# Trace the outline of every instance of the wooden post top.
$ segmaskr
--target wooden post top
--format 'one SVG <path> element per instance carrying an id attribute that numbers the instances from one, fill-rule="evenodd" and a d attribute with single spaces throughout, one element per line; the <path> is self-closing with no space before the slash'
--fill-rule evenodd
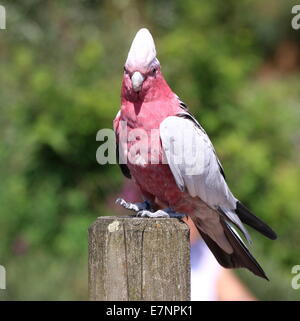
<path id="1" fill-rule="evenodd" d="M 189 227 L 182 221 L 176 218 L 143 218 L 132 216 L 103 216 L 97 218 L 95 222 L 90 226 L 89 231 L 93 230 L 95 228 L 102 230 L 108 229 L 108 231 L 116 231 L 120 228 L 139 230 L 145 228 L 163 228 L 167 230 L 174 229 L 185 230 L 189 231 Z"/>
<path id="2" fill-rule="evenodd" d="M 149 218 L 104 216 L 97 219 L 89 229 L 89 294 L 91 300 L 190 300 L 190 259 L 189 228 L 183 221 L 173 218 Z"/>

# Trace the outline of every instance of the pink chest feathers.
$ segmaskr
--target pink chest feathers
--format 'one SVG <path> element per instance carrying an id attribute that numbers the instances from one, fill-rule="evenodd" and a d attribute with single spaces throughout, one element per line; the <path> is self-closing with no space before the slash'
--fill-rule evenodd
<path id="1" fill-rule="evenodd" d="M 156 197 L 161 201 L 169 206 L 175 204 L 179 201 L 182 196 L 182 192 L 178 188 L 168 165 L 166 164 L 148 164 L 144 166 L 128 164 L 130 171 L 136 182 L 141 188 L 143 190 L 151 194 Z"/>
<path id="2" fill-rule="evenodd" d="M 174 204 L 179 200 L 182 195 L 181 191 L 179 190 L 169 167 L 164 158 L 158 129 L 147 130 L 127 127 L 127 142 L 121 133 L 120 137 L 121 145 L 120 147 L 127 161 L 127 165 L 133 177 L 142 190 L 153 195 L 166 204 Z"/>
<path id="3" fill-rule="evenodd" d="M 131 174 L 142 190 L 153 195 L 163 202 L 170 205 L 175 203 L 182 197 L 182 193 L 177 186 L 174 178 L 167 163 L 164 159 L 160 138 L 159 127 L 162 121 L 169 116 L 176 115 L 180 110 L 178 102 L 176 97 L 173 95 L 166 100 L 157 101 L 149 103 L 145 102 L 140 105 L 132 103 L 126 102 L 122 105 L 120 114 L 115 127 L 118 133 L 120 150 L 123 154 Z"/>

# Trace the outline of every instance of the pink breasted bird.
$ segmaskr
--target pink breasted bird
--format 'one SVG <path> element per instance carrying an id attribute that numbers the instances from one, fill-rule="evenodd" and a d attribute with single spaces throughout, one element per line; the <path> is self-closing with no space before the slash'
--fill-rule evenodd
<path id="1" fill-rule="evenodd" d="M 267 278 L 263 270 L 249 251 L 234 227 L 238 228 L 250 243 L 250 237 L 243 223 L 252 227 L 270 239 L 276 239 L 276 235 L 272 229 L 253 214 L 232 194 L 226 182 L 224 172 L 213 146 L 205 131 L 189 111 L 187 107 L 170 88 L 162 75 L 159 61 L 156 57 L 156 51 L 154 41 L 148 29 L 142 28 L 137 33 L 132 43 L 124 68 L 124 74 L 121 92 L 121 108 L 114 121 L 114 128 L 117 140 L 117 155 L 121 155 L 126 158 L 127 163 L 123 162 L 120 166 L 123 173 L 127 178 L 132 178 L 139 187 L 145 199 L 143 203 L 129 203 L 122 199 L 116 201 L 126 208 L 135 211 L 141 216 L 154 217 L 176 216 L 176 213 L 183 213 L 192 219 L 201 236 L 216 258 L 220 265 L 226 268 L 234 268 L 245 267 L 260 277 Z M 136 142 L 127 138 L 131 135 L 138 138 L 139 146 L 143 146 L 144 150 L 136 153 L 135 157 L 129 157 L 130 151 Z M 158 139 L 150 138 L 153 132 L 158 134 Z M 152 163 L 153 151 L 157 157 L 156 161 Z"/>

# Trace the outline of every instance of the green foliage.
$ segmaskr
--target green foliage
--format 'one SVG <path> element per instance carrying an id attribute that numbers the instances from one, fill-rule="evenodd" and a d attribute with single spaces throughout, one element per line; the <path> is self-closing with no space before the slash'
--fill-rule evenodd
<path id="1" fill-rule="evenodd" d="M 171 87 L 190 107 L 210 135 L 225 169 L 229 185 L 238 197 L 278 232 L 279 238 L 275 243 L 255 235 L 253 250 L 265 267 L 271 281 L 267 287 L 264 281 L 254 278 L 246 271 L 238 272 L 260 299 L 295 299 L 300 296 L 290 285 L 292 265 L 300 264 L 299 250 L 300 238 L 297 228 L 300 224 L 299 109 L 300 88 L 299 61 L 286 73 L 278 62 L 279 48 L 286 42 L 294 44 L 299 52 L 299 33 L 290 28 L 290 4 L 286 1 L 193 1 L 101 1 L 85 0 L 67 1 L 16 0 L 3 2 L 7 10 L 7 31 L 1 31 L 0 46 L 1 89 L 0 148 L 0 263 L 6 267 L 8 275 L 7 290 L 0 293 L 0 299 L 87 299 L 87 229 L 97 216 L 111 213 L 109 199 L 116 196 L 123 180 L 117 166 L 98 166 L 95 155 L 97 149 L 96 134 L 100 128 L 112 128 L 112 121 L 118 109 L 123 64 L 134 33 L 143 26 L 150 28 L 154 35 L 163 72 Z"/>

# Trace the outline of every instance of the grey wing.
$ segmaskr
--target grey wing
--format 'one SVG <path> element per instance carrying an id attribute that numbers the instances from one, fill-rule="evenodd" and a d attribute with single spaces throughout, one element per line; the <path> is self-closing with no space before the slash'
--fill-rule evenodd
<path id="1" fill-rule="evenodd" d="M 198 122 L 188 113 L 181 113 L 177 116 L 169 116 L 160 124 L 160 134 L 163 150 L 169 166 L 174 177 L 178 187 L 182 190 L 186 190 L 192 197 L 198 197 L 210 207 L 218 211 L 232 222 L 239 227 L 239 228 L 250 242 L 250 237 L 248 233 L 235 212 L 237 199 L 232 194 L 224 178 L 223 171 L 212 144 L 208 136 Z"/>

